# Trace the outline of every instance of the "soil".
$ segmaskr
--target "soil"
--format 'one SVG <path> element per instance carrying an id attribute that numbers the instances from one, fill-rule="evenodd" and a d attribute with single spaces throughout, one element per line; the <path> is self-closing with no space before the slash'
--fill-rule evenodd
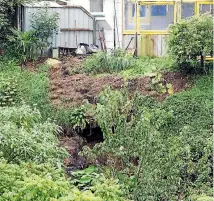
<path id="1" fill-rule="evenodd" d="M 47 59 L 46 57 L 41 57 L 36 60 L 34 61 L 29 61 L 25 62 L 24 67 L 24 68 L 29 70 L 33 72 L 37 71 L 39 66 L 43 64 L 44 64 Z"/>
<path id="2" fill-rule="evenodd" d="M 95 104 L 97 99 L 98 94 L 107 86 L 111 86 L 112 89 L 120 89 L 124 87 L 124 80 L 122 77 L 113 75 L 108 75 L 100 77 L 85 75 L 87 74 L 81 74 L 69 75 L 69 72 L 81 68 L 82 62 L 84 60 L 74 57 L 70 57 L 61 61 L 61 64 L 54 66 L 50 71 L 50 97 L 54 106 L 61 107 L 68 107 L 77 106 L 82 104 L 83 100 L 87 99 L 89 103 Z M 166 94 L 159 93 L 151 90 L 149 77 L 140 77 L 128 80 L 128 88 L 131 93 L 138 92 L 144 95 L 149 95 L 154 97 L 160 101 L 164 100 L 170 94 L 164 93 Z M 163 74 L 163 78 L 169 83 L 173 86 L 174 93 L 184 90 L 187 86 L 187 76 L 179 72 L 168 72 Z"/>
<path id="3" fill-rule="evenodd" d="M 83 146 L 87 144 L 87 142 L 82 137 L 75 135 L 77 136 L 69 137 L 64 137 L 60 139 L 60 143 L 59 146 L 63 147 L 67 150 L 70 155 L 68 159 L 67 157 L 64 161 L 65 166 L 67 167 L 66 170 L 68 174 L 72 171 L 79 169 L 82 169 L 87 167 L 87 162 L 85 158 L 79 155 L 79 153 L 82 149 Z"/>

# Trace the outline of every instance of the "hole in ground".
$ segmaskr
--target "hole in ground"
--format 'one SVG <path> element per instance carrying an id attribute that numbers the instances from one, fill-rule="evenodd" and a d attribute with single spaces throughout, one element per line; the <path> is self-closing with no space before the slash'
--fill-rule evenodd
<path id="1" fill-rule="evenodd" d="M 96 144 L 104 141 L 103 134 L 101 128 L 97 125 L 92 125 L 94 126 L 87 125 L 87 126 L 84 130 L 78 129 L 71 129 L 71 127 L 65 127 L 63 128 L 64 132 L 64 137 L 61 138 L 60 143 L 61 141 L 60 146 L 64 147 L 68 152 L 69 152 L 70 156 L 69 158 L 65 159 L 66 170 L 69 175 L 72 171 L 79 169 L 87 168 L 89 164 L 90 165 L 85 157 L 80 156 L 78 153 L 82 151 L 83 146 L 88 146 L 92 149 Z"/>

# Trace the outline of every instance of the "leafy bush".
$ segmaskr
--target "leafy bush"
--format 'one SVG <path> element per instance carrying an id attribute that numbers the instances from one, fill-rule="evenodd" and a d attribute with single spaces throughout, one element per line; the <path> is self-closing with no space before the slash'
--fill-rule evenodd
<path id="1" fill-rule="evenodd" d="M 52 38 L 53 34 L 58 32 L 58 13 L 54 12 L 50 14 L 47 9 L 48 8 L 42 8 L 37 12 L 32 14 L 31 21 L 31 26 L 32 30 L 23 32 L 15 29 L 11 27 L 10 33 L 7 37 L 7 41 L 5 45 L 6 53 L 10 55 L 11 57 L 15 57 L 22 64 L 28 60 L 32 60 L 36 58 L 37 55 L 38 57 L 37 49 L 41 50 L 41 53 L 49 46 L 52 44 Z"/>
<path id="2" fill-rule="evenodd" d="M 43 65 L 39 67 L 37 72 L 33 72 L 28 70 L 22 70 L 17 66 L 15 62 L 11 61 L 7 61 L 7 59 L 6 58 L 2 58 L 2 62 L 0 59 L 0 76 L 9 81 L 9 80 L 14 81 L 14 83 L 12 82 L 10 86 L 13 87 L 13 85 L 17 84 L 16 87 L 16 95 L 17 93 L 16 105 L 22 105 L 21 101 L 23 101 L 28 105 L 35 107 L 40 110 L 43 118 L 43 119 L 47 119 L 48 117 L 52 117 L 52 112 L 53 108 L 51 107 L 49 97 L 48 98 L 49 89 L 48 68 L 50 68 L 46 65 Z"/>
<path id="3" fill-rule="evenodd" d="M 169 30 L 168 45 L 168 51 L 170 55 L 174 58 L 181 68 L 196 67 L 198 62 L 197 60 L 197 56 L 203 56 L 212 54 L 213 50 L 213 30 L 212 15 L 203 14 L 205 15 L 196 16 L 183 20 L 175 24 L 170 26 Z M 202 63 L 203 66 L 203 60 Z"/>
<path id="4" fill-rule="evenodd" d="M 61 169 L 56 169 L 47 164 L 36 165 L 32 163 L 23 163 L 19 165 L 13 164 L 9 164 L 3 161 L 0 161 L 0 171 L 1 175 L 0 180 L 0 201 L 9 201 L 7 200 L 15 201 L 23 200 L 24 201 L 30 201 L 39 200 L 43 201 L 47 200 L 51 200 L 51 198 L 59 198 L 63 196 L 68 194 L 70 187 L 69 183 L 66 179 Z"/>
<path id="5" fill-rule="evenodd" d="M 58 142 L 56 135 L 59 131 L 59 127 L 54 124 L 49 122 L 41 123 L 41 116 L 37 109 L 32 109 L 28 106 L 24 105 L 19 107 L 2 107 L 0 113 L 0 150 L 2 153 L 4 158 L 8 160 L 8 162 L 19 163 L 22 161 L 32 161 L 38 163 L 49 162 L 53 164 L 61 164 L 63 159 L 67 156 L 67 152 L 63 149 L 57 146 Z"/>
<path id="6" fill-rule="evenodd" d="M 118 72 L 131 67 L 133 64 L 134 60 L 132 56 L 119 49 L 111 53 L 103 52 L 99 52 L 91 56 L 86 59 L 83 68 L 84 66 L 84 71 L 89 74 L 108 73 Z"/>
<path id="7" fill-rule="evenodd" d="M 36 42 L 38 40 L 34 35 L 34 31 L 28 31 L 24 32 L 16 30 L 17 29 L 13 29 L 11 30 L 12 34 L 8 37 L 7 49 L 6 53 L 13 57 L 18 59 L 21 63 L 28 61 L 26 60 L 31 60 L 35 58 L 35 54 Z"/>
<path id="8" fill-rule="evenodd" d="M 111 178 L 107 179 L 104 174 L 100 173 L 98 173 L 98 168 L 97 168 L 93 166 L 89 166 L 89 167 L 83 170 L 79 170 L 72 172 L 72 183 L 77 186 L 80 189 L 86 190 L 90 189 L 93 193 L 94 191 L 94 195 L 101 198 L 105 201 L 128 201 L 128 200 L 124 198 L 124 195 L 122 191 L 122 186 L 118 184 L 118 181 Z"/>
<path id="9" fill-rule="evenodd" d="M 17 81 L 15 77 L 11 78 L 4 78 L 2 77 L 0 81 L 0 106 L 10 106 L 15 104 L 18 100 L 17 85 Z"/>
<path id="10" fill-rule="evenodd" d="M 101 93 L 98 103 L 94 112 L 95 117 L 104 134 L 104 143 L 96 144 L 91 153 L 85 153 L 98 158 L 103 157 L 107 157 L 106 164 L 111 168 L 113 173 L 117 172 L 123 175 L 124 173 L 125 183 L 129 186 L 129 190 L 135 200 L 149 200 L 153 201 L 158 200 L 176 200 L 181 199 L 186 200 L 193 192 L 211 194 L 212 180 L 212 131 L 211 127 L 212 123 L 212 80 L 210 76 L 206 76 L 199 79 L 194 88 L 188 91 L 171 96 L 167 100 L 162 103 L 158 103 L 150 98 L 137 95 L 131 99 L 126 92 L 112 91 L 108 89 Z"/>
<path id="11" fill-rule="evenodd" d="M 92 191 L 88 190 L 82 192 L 75 187 L 71 185 L 69 180 L 67 180 L 62 169 L 57 169 L 48 164 L 43 164 L 37 165 L 33 163 L 22 163 L 19 165 L 6 163 L 2 158 L 0 161 L 0 171 L 1 175 L 0 180 L 0 201 L 21 201 L 33 201 L 37 200 L 42 201 L 103 201 L 127 201 L 123 197 L 118 184 L 113 179 L 109 180 L 104 178 L 98 180 L 100 183 L 96 182 L 91 188 L 94 193 Z"/>
<path id="12" fill-rule="evenodd" d="M 2 158 L 0 161 L 0 171 L 1 175 L 0 180 L 0 201 L 6 201 L 10 200 L 13 201 L 24 200 L 28 201 L 32 200 L 50 200 L 50 198 L 58 198 L 68 193 L 70 186 L 63 173 L 62 169 L 56 169 L 52 167 L 48 164 L 35 165 L 34 163 L 23 163 L 19 165 L 6 163 Z"/>

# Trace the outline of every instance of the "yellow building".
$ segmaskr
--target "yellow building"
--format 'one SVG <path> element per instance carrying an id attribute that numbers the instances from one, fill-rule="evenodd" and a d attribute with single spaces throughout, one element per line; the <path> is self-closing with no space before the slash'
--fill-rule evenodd
<path id="1" fill-rule="evenodd" d="M 123 9 L 124 13 L 123 22 L 123 46 L 126 47 L 130 42 L 129 48 L 137 48 L 137 54 L 141 56 L 162 56 L 166 55 L 165 41 L 167 34 L 167 30 L 170 24 L 176 23 L 177 21 L 196 15 L 203 14 L 208 12 L 213 14 L 213 8 L 214 4 L 213 0 L 162 0 L 136 0 L 124 0 Z M 131 38 L 135 39 L 130 44 Z"/>

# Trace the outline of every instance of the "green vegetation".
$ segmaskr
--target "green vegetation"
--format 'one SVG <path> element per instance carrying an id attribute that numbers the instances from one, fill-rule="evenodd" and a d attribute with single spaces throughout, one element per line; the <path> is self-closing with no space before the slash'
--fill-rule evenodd
<path id="1" fill-rule="evenodd" d="M 49 13 L 47 8 L 42 8 L 37 12 L 32 14 L 31 25 L 31 26 L 33 30 L 33 35 L 36 39 L 35 43 L 37 48 L 41 50 L 41 52 L 51 45 L 52 45 L 52 39 L 50 43 L 50 38 L 52 38 L 53 34 L 58 34 L 58 22 L 59 18 L 58 13 L 55 12 Z"/>
<path id="2" fill-rule="evenodd" d="M 6 58 L 1 58 L 0 67 L 0 76 L 5 78 L 1 79 L 0 92 L 3 102 L 0 112 L 0 172 L 1 176 L 0 181 L 0 201 L 17 201 L 21 200 L 28 201 L 42 200 L 71 201 L 125 201 L 121 188 L 116 180 L 106 177 L 102 174 L 95 173 L 95 170 L 90 171 L 90 174 L 97 175 L 96 179 L 91 180 L 87 189 L 78 189 L 79 184 L 74 177 L 72 182 L 66 178 L 62 169 L 63 165 L 63 161 L 69 154 L 62 148 L 58 147 L 58 137 L 61 132 L 61 128 L 51 121 L 48 117 L 59 118 L 63 124 L 67 122 L 63 121 L 69 116 L 67 124 L 79 124 L 75 126 L 84 126 L 85 117 L 82 108 L 68 111 L 62 109 L 56 110 L 50 105 L 48 97 L 48 79 L 47 74 L 48 66 L 41 66 L 37 72 L 31 72 L 26 70 L 22 70 L 12 62 L 7 62 Z M 86 168 L 81 175 L 80 181 L 88 185 L 88 171 Z M 17 82 L 10 85 L 15 76 Z M 40 109 L 44 113 L 40 113 L 35 107 Z"/>
<path id="3" fill-rule="evenodd" d="M 68 155 L 64 149 L 57 147 L 58 140 L 56 135 L 59 134 L 60 128 L 53 123 L 47 122 L 41 123 L 41 115 L 38 110 L 29 108 L 31 107 L 24 105 L 20 107 L 2 107 L 0 113 L 0 134 L 1 138 L 0 145 L 0 150 L 3 156 L 8 162 L 19 163 L 23 161 L 28 162 L 34 161 L 32 162 L 38 163 L 49 162 L 53 164 L 57 164 L 62 163 L 64 158 Z"/>
<path id="4" fill-rule="evenodd" d="M 179 65 L 181 69 L 195 68 L 199 66 L 199 62 L 198 61 L 197 56 L 201 56 L 201 66 L 206 71 L 203 59 L 203 56 L 212 55 L 213 51 L 213 37 L 212 39 L 213 33 L 213 19 L 211 15 L 203 14 L 205 15 L 195 16 L 181 21 L 171 26 L 169 30 L 168 45 L 168 49 L 169 53 L 175 60 Z"/>
<path id="5" fill-rule="evenodd" d="M 193 193 L 203 193 L 212 196 L 212 94 L 212 75 L 199 78 L 195 86 L 190 90 L 171 96 L 161 104 L 148 97 L 144 97 L 137 95 L 134 98 L 130 99 L 126 92 L 112 91 L 108 88 L 102 92 L 96 107 L 93 113 L 96 120 L 101 127 L 104 134 L 105 139 L 104 143 L 96 144 L 91 153 L 89 148 L 85 148 L 85 154 L 93 158 L 108 156 L 108 165 L 115 174 L 130 175 L 124 179 L 125 184 L 129 184 L 131 179 L 129 192 L 134 200 L 149 200 L 153 201 L 158 200 L 170 200 L 187 199 Z"/>
<path id="6" fill-rule="evenodd" d="M 132 67 L 128 69 L 121 71 L 119 74 L 126 78 L 141 76 L 145 76 L 150 74 L 151 73 L 157 72 L 172 71 L 176 70 L 176 65 L 173 59 L 166 57 L 168 58 L 156 58 L 144 57 L 140 57 L 140 58 L 135 60 L 135 65 Z"/>
<path id="7" fill-rule="evenodd" d="M 0 201 L 37 201 L 79 201 L 127 201 L 121 195 L 121 191 L 119 190 L 119 186 L 114 180 L 110 180 L 106 179 L 102 180 L 101 179 L 95 182 L 90 189 L 82 192 L 72 185 L 70 181 L 66 179 L 66 178 L 62 169 L 53 168 L 50 164 L 43 164 L 37 165 L 33 163 L 23 163 L 19 165 L 6 163 L 4 160 L 0 160 L 0 171 L 1 175 L 0 180 Z"/>
<path id="8" fill-rule="evenodd" d="M 29 60 L 37 59 L 38 55 L 38 50 L 40 50 L 42 55 L 44 50 L 48 48 L 48 47 L 52 45 L 52 39 L 53 34 L 57 34 L 58 32 L 58 14 L 55 12 L 49 14 L 46 8 L 41 8 L 40 10 L 35 13 L 32 14 L 31 21 L 31 26 L 32 30 L 27 31 L 23 32 L 12 27 L 10 28 L 10 32 L 7 36 L 7 39 L 4 45 L 4 48 L 7 54 L 14 58 L 15 58 L 22 64 Z"/>
<path id="9" fill-rule="evenodd" d="M 86 59 L 83 70 L 87 73 L 89 74 L 108 73 L 118 72 L 125 69 L 132 67 L 134 64 L 134 60 L 132 56 L 127 54 L 123 51 L 119 49 L 117 49 L 111 53 L 103 52 L 98 52 L 98 53 L 93 55 Z"/>
<path id="10" fill-rule="evenodd" d="M 145 57 L 135 58 L 121 50 L 116 50 L 116 51 L 112 53 L 100 52 L 96 54 L 86 58 L 85 62 L 84 63 L 83 70 L 79 70 L 78 72 L 82 71 L 88 74 L 101 74 L 112 73 L 121 75 L 126 78 L 131 78 L 139 76 L 147 75 L 151 73 L 156 72 L 172 71 L 176 69 L 176 65 L 172 58 L 157 58 Z"/>
<path id="11" fill-rule="evenodd" d="M 35 31 L 23 33 L 9 29 L 10 34 L 14 34 L 9 38 L 8 48 L 13 46 L 14 52 L 0 58 L 0 201 L 126 201 L 130 200 L 137 201 L 203 201 L 212 199 L 212 125 L 213 93 L 212 88 L 213 80 L 212 75 L 207 72 L 206 76 L 198 75 L 188 75 L 193 79 L 190 88 L 177 94 L 173 94 L 173 86 L 164 81 L 160 72 L 175 70 L 177 66 L 191 68 L 196 66 L 196 58 L 210 52 L 210 32 L 210 17 L 205 15 L 200 18 L 196 17 L 183 21 L 171 27 L 169 41 L 170 53 L 173 58 L 134 58 L 119 49 L 111 53 L 101 52 L 86 59 L 83 70 L 87 74 L 113 73 L 128 78 L 145 75 L 149 75 L 151 79 L 151 90 L 170 95 L 164 101 L 160 102 L 149 96 L 143 96 L 137 93 L 132 95 L 125 87 L 119 91 L 107 87 L 98 95 L 96 104 L 92 105 L 85 101 L 84 105 L 74 108 L 55 108 L 49 99 L 49 84 L 48 73 L 50 66 L 44 64 L 31 71 L 18 67 L 16 61 L 23 63 L 33 57 L 35 45 L 42 51 L 49 45 L 48 40 L 52 33 L 57 30 L 57 16 L 50 19 L 46 12 L 34 15 L 32 24 Z M 69 127 L 73 130 L 83 130 L 91 121 L 96 122 L 103 132 L 104 141 L 93 146 L 85 146 L 80 154 L 88 158 L 88 163 L 92 165 L 85 169 L 65 172 L 63 163 L 69 156 L 68 152 L 58 145 L 62 129 L 59 125 Z M 1 1 L 0 5 L 9 12 L 19 1 L 14 1 L 9 10 L 6 9 L 7 1 Z M 0 15 L 0 21 L 11 28 L 12 24 L 5 20 L 6 15 Z M 46 24 L 49 18 L 51 24 Z M 0 26 L 0 30 L 4 28 Z M 204 30 L 208 30 L 205 34 Z"/>

